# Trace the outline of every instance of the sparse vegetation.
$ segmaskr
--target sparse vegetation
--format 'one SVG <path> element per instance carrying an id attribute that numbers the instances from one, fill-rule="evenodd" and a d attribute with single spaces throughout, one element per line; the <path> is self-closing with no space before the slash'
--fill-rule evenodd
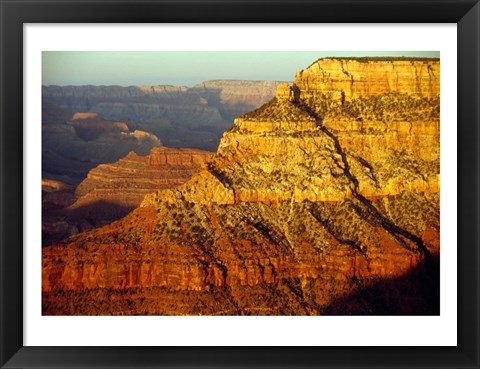
<path id="1" fill-rule="evenodd" d="M 312 116 L 288 100 L 275 98 L 255 110 L 246 114 L 240 116 L 239 118 L 248 121 L 267 121 L 272 123 L 279 122 L 314 122 L 315 120 Z"/>
<path id="2" fill-rule="evenodd" d="M 396 121 L 412 122 L 424 120 L 425 121 L 438 121 L 440 118 L 440 98 L 431 99 L 418 97 L 414 97 L 410 95 L 398 93 L 390 93 L 347 101 L 342 104 L 333 100 L 326 95 L 320 94 L 314 96 L 306 99 L 305 103 L 313 109 L 320 116 L 324 119 L 348 119 L 361 122 L 382 122 L 386 123 Z"/>

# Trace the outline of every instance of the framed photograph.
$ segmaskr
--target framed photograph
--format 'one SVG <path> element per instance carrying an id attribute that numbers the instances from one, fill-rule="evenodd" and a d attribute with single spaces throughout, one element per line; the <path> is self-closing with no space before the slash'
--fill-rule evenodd
<path id="1" fill-rule="evenodd" d="M 0 0 L 1 8 L 1 230 L 1 334 L 0 361 L 2 368 L 35 367 L 243 367 L 453 367 L 479 368 L 479 298 L 478 189 L 480 4 L 476 1 L 349 1 L 173 2 L 45 1 L 25 2 Z"/>

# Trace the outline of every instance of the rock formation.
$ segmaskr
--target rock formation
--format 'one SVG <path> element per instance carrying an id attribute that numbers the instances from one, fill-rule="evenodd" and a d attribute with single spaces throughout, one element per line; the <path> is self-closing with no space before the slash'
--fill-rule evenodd
<path id="1" fill-rule="evenodd" d="M 87 112 L 77 112 L 64 121 L 56 121 L 52 116 L 59 116 L 56 109 L 44 103 L 42 116 L 46 116 L 50 123 L 42 125 L 42 170 L 44 179 L 58 179 L 72 184 L 76 184 L 83 179 L 89 170 L 102 163 L 114 162 L 126 155 L 132 150 L 142 155 L 147 155 L 151 148 L 163 145 L 157 136 L 151 133 L 138 130 L 130 130 L 125 122 L 107 120 L 95 113 Z"/>
<path id="2" fill-rule="evenodd" d="M 408 58 L 393 60 L 389 58 L 332 58 L 326 58 L 315 62 L 305 70 L 298 72 L 296 76 L 296 85 L 302 92 L 303 97 L 315 96 L 319 94 L 330 95 L 331 97 L 344 95 L 346 100 L 352 100 L 360 98 L 367 98 L 394 92 L 407 94 L 414 97 L 425 98 L 438 98 L 440 85 L 440 63 L 434 63 L 427 59 L 408 59 Z M 371 67 L 373 59 L 375 63 L 374 71 Z"/>
<path id="3" fill-rule="evenodd" d="M 174 187 L 184 183 L 210 158 L 213 153 L 195 149 L 178 149 L 159 147 L 152 149 L 148 156 L 140 156 L 132 151 L 125 157 L 114 163 L 99 165 L 89 172 L 86 179 L 82 181 L 76 189 L 57 181 L 43 180 L 42 186 L 43 198 L 43 210 L 42 225 L 43 245 L 47 245 L 79 232 L 105 225 L 126 215 L 140 205 L 145 195 L 160 189 Z"/>
<path id="4" fill-rule="evenodd" d="M 204 167 L 184 184 L 147 195 L 140 206 L 126 217 L 100 229 L 74 236 L 61 244 L 43 249 L 43 314 L 64 314 L 263 315 L 374 314 L 439 314 L 439 274 L 438 267 L 440 230 L 439 205 L 439 59 L 328 59 L 319 60 L 297 75 L 293 84 L 280 84 L 276 97 L 265 105 L 236 119 L 233 127 L 224 134 L 217 151 Z"/>
<path id="5" fill-rule="evenodd" d="M 212 156 L 211 152 L 195 149 L 180 149 L 160 147 L 152 149 L 149 156 L 140 156 L 131 152 L 124 158 L 112 164 L 102 164 L 90 171 L 87 177 L 76 189 L 77 200 L 68 210 L 78 214 L 84 209 L 88 209 L 89 216 L 97 225 L 99 220 L 105 224 L 122 217 L 139 206 L 145 196 L 159 189 L 175 187 L 185 182 Z M 95 206 L 96 202 L 100 202 L 99 206 Z M 112 206 L 104 206 L 108 203 Z"/>
<path id="6" fill-rule="evenodd" d="M 233 123 L 233 118 L 258 107 L 272 98 L 278 83 L 273 81 L 230 81 L 221 80 L 204 82 L 192 88 L 177 86 L 42 86 L 42 123 L 43 173 L 45 178 L 64 181 L 75 185 L 84 179 L 89 170 L 99 164 L 115 162 L 132 150 L 141 155 L 147 155 L 151 148 L 159 145 L 160 140 L 168 147 L 186 147 L 203 149 L 212 151 L 216 150 L 221 136 Z"/>
<path id="7" fill-rule="evenodd" d="M 278 83 L 274 81 L 236 81 L 220 80 L 218 81 L 207 81 L 190 88 L 183 86 L 48 86 L 42 86 L 42 101 L 50 108 L 44 116 L 48 120 L 52 109 L 67 111 L 73 114 L 80 112 L 93 112 L 108 120 L 126 122 L 131 131 L 136 129 L 152 133 L 161 139 L 167 147 L 190 147 L 216 151 L 221 134 L 233 123 L 233 118 L 258 107 L 272 98 Z"/>
<path id="8" fill-rule="evenodd" d="M 273 81 L 253 81 L 231 80 L 215 80 L 203 82 L 194 86 L 190 91 L 198 94 L 207 100 L 208 104 L 217 108 L 223 118 L 230 122 L 240 115 L 250 111 L 258 107 L 271 100 L 274 95 L 279 82 Z"/>

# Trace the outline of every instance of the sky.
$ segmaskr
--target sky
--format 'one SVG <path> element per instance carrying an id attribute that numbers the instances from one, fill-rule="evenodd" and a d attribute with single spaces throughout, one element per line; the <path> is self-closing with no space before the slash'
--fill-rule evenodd
<path id="1" fill-rule="evenodd" d="M 424 52 L 418 51 L 364 51 L 360 52 L 318 51 L 275 51 L 255 52 L 243 51 L 236 52 L 230 51 L 157 51 L 134 52 L 124 51 L 43 51 L 42 56 L 42 85 L 118 85 L 122 86 L 141 85 L 180 85 L 190 87 L 203 81 L 215 79 L 260 80 L 293 81 L 296 72 L 307 67 L 319 58 L 330 56 L 393 56 L 440 57 L 439 52 L 431 51 Z"/>

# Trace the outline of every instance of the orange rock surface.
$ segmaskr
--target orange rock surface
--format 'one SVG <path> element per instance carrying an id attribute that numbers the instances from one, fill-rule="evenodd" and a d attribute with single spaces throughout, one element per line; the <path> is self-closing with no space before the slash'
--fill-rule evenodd
<path id="1" fill-rule="evenodd" d="M 153 148 L 148 156 L 139 156 L 132 151 L 127 156 L 112 164 L 102 164 L 91 170 L 86 179 L 79 184 L 75 191 L 75 197 L 72 190 L 66 190 L 55 181 L 47 180 L 42 181 L 44 189 L 43 223 L 44 244 L 48 244 L 54 241 L 76 233 L 82 229 L 88 229 L 107 224 L 124 216 L 137 207 L 143 200 L 144 196 L 159 189 L 174 187 L 184 183 L 211 157 L 213 153 L 206 151 L 194 149 L 177 149 L 161 147 Z M 47 192 L 50 188 L 54 189 Z"/>
<path id="2" fill-rule="evenodd" d="M 253 315 L 384 314 L 439 314 L 440 209 L 439 204 L 439 106 L 439 60 L 405 60 L 325 59 L 298 73 L 294 85 L 279 85 L 277 97 L 262 107 L 237 119 L 234 126 L 223 137 L 216 154 L 184 184 L 147 195 L 140 206 L 126 217 L 102 228 L 74 236 L 63 243 L 43 249 L 43 314 L 72 314 Z M 356 84 L 349 91 L 345 90 L 352 78 Z"/>
<path id="3" fill-rule="evenodd" d="M 397 60 L 385 58 L 377 60 L 366 58 L 324 58 L 315 62 L 306 69 L 296 73 L 295 83 L 304 95 L 329 94 L 333 97 L 341 97 L 343 92 L 345 98 L 349 100 L 395 92 L 408 94 L 416 97 L 431 98 L 438 97 L 440 92 L 440 64 L 438 60 L 428 59 L 411 59 Z"/>

